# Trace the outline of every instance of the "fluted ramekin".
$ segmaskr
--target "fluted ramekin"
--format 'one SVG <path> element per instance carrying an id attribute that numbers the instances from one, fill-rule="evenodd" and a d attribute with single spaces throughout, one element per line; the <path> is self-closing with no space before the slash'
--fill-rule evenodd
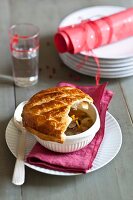
<path id="1" fill-rule="evenodd" d="M 50 150 L 55 152 L 66 153 L 73 152 L 81 149 L 87 145 L 91 142 L 98 131 L 100 127 L 100 120 L 99 115 L 97 109 L 94 104 L 91 103 L 89 107 L 89 114 L 92 118 L 94 122 L 92 126 L 90 128 L 83 132 L 79 134 L 68 136 L 66 136 L 65 142 L 62 144 L 56 142 L 46 141 L 41 139 L 35 135 L 34 135 L 36 139 L 41 145 Z"/>

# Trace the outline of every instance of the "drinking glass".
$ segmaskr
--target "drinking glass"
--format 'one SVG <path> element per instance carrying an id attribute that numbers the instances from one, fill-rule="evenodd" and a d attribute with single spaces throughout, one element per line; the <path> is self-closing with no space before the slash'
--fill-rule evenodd
<path id="1" fill-rule="evenodd" d="M 9 30 L 10 45 L 10 49 L 13 63 L 13 75 L 14 81 L 17 86 L 24 87 L 32 86 L 38 82 L 38 65 L 39 45 L 39 28 L 36 26 L 32 24 L 24 23 L 20 23 L 22 24 L 16 24 L 11 26 Z"/>

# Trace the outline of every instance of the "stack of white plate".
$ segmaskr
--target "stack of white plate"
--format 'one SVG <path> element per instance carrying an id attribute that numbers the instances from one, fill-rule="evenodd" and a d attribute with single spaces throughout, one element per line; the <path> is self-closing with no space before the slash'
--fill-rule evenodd
<path id="1" fill-rule="evenodd" d="M 97 71 L 97 65 L 94 58 L 95 57 L 99 58 L 101 77 L 104 78 L 119 78 L 131 76 L 133 75 L 133 37 L 131 37 L 118 42 L 104 46 L 93 50 L 93 57 L 91 52 L 81 52 L 78 54 L 71 54 L 69 53 L 59 54 L 62 60 L 67 66 L 76 71 L 83 74 L 91 76 L 95 76 Z M 83 9 L 82 9 L 71 14 L 64 19 L 62 21 L 60 25 L 60 27 L 61 27 L 73 24 L 80 23 L 81 19 L 83 20 L 86 19 L 96 19 L 100 17 L 109 15 L 120 11 L 125 9 L 126 8 L 111 6 L 99 6 L 95 7 L 91 7 Z"/>

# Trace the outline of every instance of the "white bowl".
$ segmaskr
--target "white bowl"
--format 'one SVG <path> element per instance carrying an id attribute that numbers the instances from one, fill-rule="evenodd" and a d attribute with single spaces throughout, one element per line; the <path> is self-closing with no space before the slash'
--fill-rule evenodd
<path id="1" fill-rule="evenodd" d="M 46 141 L 41 139 L 35 135 L 34 135 L 36 139 L 41 145 L 50 150 L 55 152 L 66 153 L 77 151 L 77 150 L 81 149 L 90 143 L 98 131 L 100 127 L 100 120 L 98 112 L 94 104 L 90 104 L 88 111 L 89 114 L 92 118 L 94 122 L 94 124 L 87 130 L 79 134 L 68 136 L 66 136 L 65 142 L 62 144 L 56 142 Z"/>

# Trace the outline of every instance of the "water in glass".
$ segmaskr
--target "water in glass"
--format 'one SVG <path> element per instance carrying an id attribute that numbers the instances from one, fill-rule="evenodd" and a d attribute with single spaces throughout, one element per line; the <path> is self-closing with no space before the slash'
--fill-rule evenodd
<path id="1" fill-rule="evenodd" d="M 13 67 L 13 74 L 14 80 L 16 85 L 23 87 L 25 87 L 33 85 L 37 83 L 38 79 L 38 49 L 33 49 L 31 48 L 26 51 L 23 51 L 23 48 L 17 48 L 17 49 L 12 51 Z"/>

